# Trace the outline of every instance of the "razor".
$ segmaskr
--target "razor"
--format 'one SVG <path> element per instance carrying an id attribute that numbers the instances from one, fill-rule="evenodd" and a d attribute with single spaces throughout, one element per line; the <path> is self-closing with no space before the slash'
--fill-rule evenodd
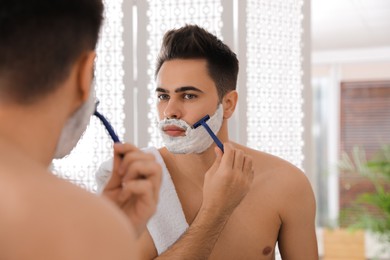
<path id="1" fill-rule="evenodd" d="M 112 126 L 109 122 L 102 114 L 98 112 L 96 108 L 97 108 L 98 103 L 97 101 L 96 107 L 94 112 L 94 116 L 98 117 L 105 127 L 110 136 L 114 142 L 115 143 L 119 143 L 120 141 Z"/>
<path id="2" fill-rule="evenodd" d="M 223 145 L 216 135 L 215 135 L 206 122 L 206 121 L 210 119 L 210 116 L 208 115 L 206 115 L 197 122 L 194 124 L 192 128 L 195 129 L 202 125 L 207 131 L 208 133 L 214 141 L 219 148 L 220 148 L 223 153 L 224 151 L 224 147 Z"/>

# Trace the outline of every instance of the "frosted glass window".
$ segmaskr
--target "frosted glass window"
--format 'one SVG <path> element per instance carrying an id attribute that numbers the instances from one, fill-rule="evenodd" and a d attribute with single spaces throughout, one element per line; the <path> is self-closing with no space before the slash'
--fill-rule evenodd
<path id="1" fill-rule="evenodd" d="M 303 72 L 302 67 L 302 15 L 303 0 L 297 1 L 275 0 L 248 0 L 246 9 L 247 49 L 246 55 L 248 64 L 246 69 L 247 77 L 247 113 L 248 123 L 247 127 L 248 139 L 248 146 L 279 156 L 302 168 L 303 154 L 303 127 L 302 123 L 303 115 L 302 107 L 303 101 L 302 93 L 303 89 L 302 76 Z"/>

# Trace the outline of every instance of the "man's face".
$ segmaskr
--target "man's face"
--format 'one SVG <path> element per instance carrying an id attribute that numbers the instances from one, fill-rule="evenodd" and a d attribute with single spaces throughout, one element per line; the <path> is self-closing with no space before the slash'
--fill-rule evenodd
<path id="1" fill-rule="evenodd" d="M 218 103 L 218 96 L 215 84 L 208 74 L 207 69 L 207 64 L 206 60 L 200 59 L 175 59 L 163 63 L 157 75 L 157 86 L 156 90 L 158 114 L 160 120 L 168 118 L 182 119 L 191 126 L 208 113 L 211 117 L 216 111 Z M 183 136 L 185 131 L 175 127 L 165 129 L 165 133 L 171 136 Z"/>

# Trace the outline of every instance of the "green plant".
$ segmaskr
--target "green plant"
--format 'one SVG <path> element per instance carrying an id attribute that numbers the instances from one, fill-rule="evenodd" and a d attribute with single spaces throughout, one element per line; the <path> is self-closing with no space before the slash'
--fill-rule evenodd
<path id="1" fill-rule="evenodd" d="M 364 228 L 379 234 L 386 242 L 390 244 L 390 145 L 383 145 L 376 156 L 372 160 L 367 160 L 364 150 L 360 148 L 354 148 L 351 157 L 344 153 L 339 165 L 341 170 L 348 172 L 356 172 L 368 178 L 373 184 L 375 188 L 374 192 L 367 192 L 359 195 L 354 202 L 352 207 L 342 212 L 341 218 L 346 218 L 350 217 L 353 219 L 349 219 L 353 224 L 350 225 L 351 228 Z M 371 207 L 376 209 L 374 215 L 371 211 L 367 211 L 367 207 Z"/>

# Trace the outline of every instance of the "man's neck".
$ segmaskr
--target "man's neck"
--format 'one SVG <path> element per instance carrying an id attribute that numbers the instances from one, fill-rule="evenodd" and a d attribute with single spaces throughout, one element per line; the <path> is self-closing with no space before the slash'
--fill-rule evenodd
<path id="1" fill-rule="evenodd" d="M 0 137 L 5 140 L 20 152 L 41 164 L 45 165 L 49 165 L 51 161 L 55 147 L 60 131 L 62 125 L 60 121 L 61 116 L 56 116 L 56 112 L 47 108 L 43 109 L 38 106 L 30 106 L 9 105 L 0 107 L 0 121 L 2 122 L 0 126 Z"/>
<path id="2" fill-rule="evenodd" d="M 212 145 L 202 153 L 198 154 L 193 153 L 191 154 L 176 154 L 170 153 L 170 154 L 174 159 L 175 162 L 180 166 L 191 169 L 198 170 L 207 170 L 210 168 L 214 161 L 216 157 L 214 150 L 215 145 Z"/>
<path id="3" fill-rule="evenodd" d="M 160 149 L 161 156 L 162 156 L 169 172 L 175 183 L 177 185 L 183 181 L 187 183 L 189 182 L 200 188 L 203 187 L 204 175 L 214 162 L 215 158 L 214 148 L 212 146 L 204 152 L 200 154 L 174 154 L 170 152 L 165 148 Z"/>
<path id="4" fill-rule="evenodd" d="M 174 180 L 176 180 L 176 184 L 180 183 L 180 181 L 189 181 L 199 188 L 203 187 L 204 178 L 205 174 L 210 168 L 213 164 L 216 158 L 215 149 L 214 151 L 215 145 L 210 146 L 205 152 L 198 154 L 174 154 L 170 152 L 165 148 L 160 149 L 160 152 L 163 158 L 169 172 Z"/>

